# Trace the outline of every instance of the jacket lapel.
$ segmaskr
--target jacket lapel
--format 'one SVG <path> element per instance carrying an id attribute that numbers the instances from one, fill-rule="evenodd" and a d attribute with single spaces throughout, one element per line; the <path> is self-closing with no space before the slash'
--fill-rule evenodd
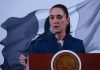
<path id="1" fill-rule="evenodd" d="M 47 42 L 48 48 L 50 52 L 51 53 L 55 53 L 59 51 L 59 48 L 57 46 L 57 40 L 52 33 L 50 36 L 48 36 L 47 40 L 48 38 Z"/>

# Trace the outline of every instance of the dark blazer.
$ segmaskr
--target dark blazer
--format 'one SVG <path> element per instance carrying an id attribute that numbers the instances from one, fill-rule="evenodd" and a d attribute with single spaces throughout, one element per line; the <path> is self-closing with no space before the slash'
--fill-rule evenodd
<path id="1" fill-rule="evenodd" d="M 85 49 L 83 43 L 83 41 L 78 39 L 74 38 L 70 35 L 65 36 L 64 40 L 63 38 L 64 42 L 63 46 L 60 50 L 57 44 L 57 40 L 54 35 L 53 33 L 48 33 L 48 34 L 40 36 L 40 37 L 35 40 L 33 45 L 32 44 L 32 42 L 30 46 L 32 46 L 34 46 L 30 49 L 32 49 L 32 54 L 42 54 L 55 53 L 61 50 L 70 50 L 76 53 L 85 53 Z"/>

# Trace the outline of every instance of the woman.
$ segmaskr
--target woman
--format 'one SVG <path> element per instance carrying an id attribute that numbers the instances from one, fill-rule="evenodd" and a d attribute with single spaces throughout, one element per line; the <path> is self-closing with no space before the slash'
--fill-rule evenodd
<path id="1" fill-rule="evenodd" d="M 70 50 L 76 53 L 85 53 L 85 50 L 82 40 L 77 39 L 72 37 L 70 34 L 70 19 L 69 17 L 67 8 L 63 5 L 59 4 L 58 4 L 54 6 L 50 9 L 49 15 L 50 29 L 47 33 L 46 33 L 37 38 L 34 43 L 34 47 L 32 49 L 32 54 L 44 54 L 51 53 L 55 53 L 61 50 Z M 25 61 L 26 57 L 23 55 L 21 55 L 19 59 L 20 59 L 20 63 L 24 65 L 25 65 Z"/>

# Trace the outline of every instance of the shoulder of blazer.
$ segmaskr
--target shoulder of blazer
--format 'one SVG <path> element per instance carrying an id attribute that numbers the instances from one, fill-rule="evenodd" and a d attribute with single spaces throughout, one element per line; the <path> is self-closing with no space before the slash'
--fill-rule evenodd
<path id="1" fill-rule="evenodd" d="M 84 42 L 82 40 L 71 36 L 70 34 L 68 38 L 74 42 Z"/>

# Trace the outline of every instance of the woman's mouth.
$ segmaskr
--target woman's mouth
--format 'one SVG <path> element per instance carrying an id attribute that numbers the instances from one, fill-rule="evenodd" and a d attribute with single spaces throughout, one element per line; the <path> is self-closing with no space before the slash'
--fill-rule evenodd
<path id="1" fill-rule="evenodd" d="M 53 26 L 53 28 L 57 29 L 61 26 Z"/>

